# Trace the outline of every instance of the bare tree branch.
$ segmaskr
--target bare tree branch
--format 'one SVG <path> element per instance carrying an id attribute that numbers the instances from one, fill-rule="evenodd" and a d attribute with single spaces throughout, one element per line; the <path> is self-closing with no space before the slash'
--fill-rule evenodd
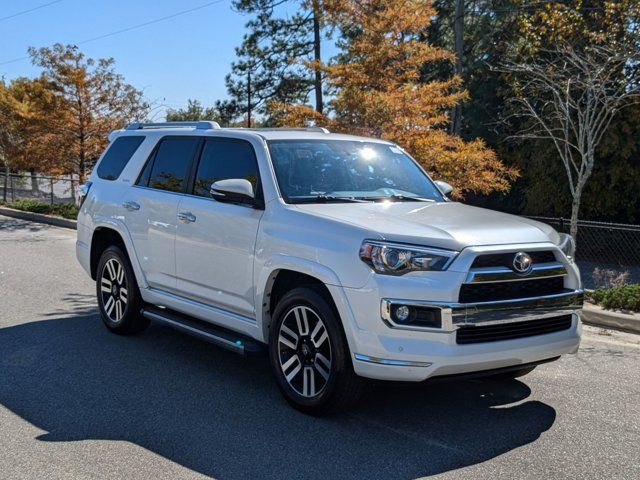
<path id="1" fill-rule="evenodd" d="M 552 142 L 565 169 L 572 198 L 571 231 L 575 238 L 579 210 L 583 189 L 593 171 L 597 148 L 615 116 L 621 109 L 640 100 L 640 90 L 637 82 L 627 78 L 628 66 L 638 64 L 638 52 L 633 50 L 626 52 L 595 46 L 580 50 L 567 46 L 559 46 L 551 50 L 542 50 L 535 57 L 531 56 L 522 60 L 508 60 L 496 69 L 506 74 L 513 80 L 515 95 L 510 99 L 511 113 L 504 121 L 517 120 L 521 127 L 513 137 L 547 140 Z"/>

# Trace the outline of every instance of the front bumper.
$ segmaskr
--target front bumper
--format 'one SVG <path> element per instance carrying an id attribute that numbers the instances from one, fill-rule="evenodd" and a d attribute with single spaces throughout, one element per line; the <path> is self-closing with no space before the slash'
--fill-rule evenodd
<path id="1" fill-rule="evenodd" d="M 451 269 L 447 271 L 397 277 L 373 275 L 363 288 L 344 288 L 345 301 L 355 328 L 348 335 L 355 372 L 361 376 L 374 379 L 419 382 L 435 376 L 452 375 L 491 370 L 539 362 L 577 351 L 581 335 L 580 315 L 583 297 L 578 271 L 574 264 L 565 261 L 564 290 L 558 294 L 522 299 L 472 303 L 458 303 L 458 293 L 462 284 L 469 281 L 470 268 Z M 469 326 L 504 325 L 514 323 L 547 319 L 562 316 L 570 316 L 570 327 L 563 330 L 520 338 L 504 339 L 465 344 L 457 342 L 457 329 Z M 440 309 L 442 321 L 441 328 L 400 325 L 392 321 L 391 308 L 393 304 L 416 305 Z M 545 245 L 537 248 L 552 248 Z"/>
<path id="2" fill-rule="evenodd" d="M 363 377 L 382 380 L 420 382 L 432 377 L 477 372 L 534 363 L 577 351 L 581 335 L 581 325 L 579 314 L 573 314 L 572 324 L 569 329 L 554 333 L 517 339 L 466 345 L 454 344 L 455 333 L 445 334 L 434 334 L 446 337 L 449 342 L 418 337 L 405 332 L 405 336 L 379 336 L 375 339 L 371 336 L 369 346 L 378 343 L 377 356 L 367 355 L 355 352 L 353 361 L 355 373 Z"/>

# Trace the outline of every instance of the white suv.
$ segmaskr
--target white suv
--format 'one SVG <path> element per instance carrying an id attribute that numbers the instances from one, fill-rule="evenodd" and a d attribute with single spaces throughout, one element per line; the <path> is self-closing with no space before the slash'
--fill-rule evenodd
<path id="1" fill-rule="evenodd" d="M 211 121 L 133 125 L 109 135 L 111 142 L 90 177 L 78 218 L 77 258 L 96 283 L 100 313 L 107 328 L 118 334 L 139 333 L 154 319 L 240 353 L 258 352 L 266 347 L 277 383 L 287 400 L 297 409 L 316 414 L 347 408 L 359 398 L 368 379 L 421 382 L 434 377 L 472 375 L 521 376 L 537 365 L 578 350 L 581 328 L 580 317 L 583 295 L 571 237 L 532 220 L 465 205 L 446 198 L 452 187 L 432 180 L 401 147 L 384 140 L 332 134 L 323 129 L 226 129 Z"/>

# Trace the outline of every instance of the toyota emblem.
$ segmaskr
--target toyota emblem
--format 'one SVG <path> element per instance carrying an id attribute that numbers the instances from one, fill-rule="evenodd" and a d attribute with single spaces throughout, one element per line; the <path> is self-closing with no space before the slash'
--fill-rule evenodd
<path id="1" fill-rule="evenodd" d="M 532 269 L 532 259 L 527 253 L 523 252 L 517 252 L 514 257 L 512 263 L 515 271 L 522 274 L 528 274 Z"/>

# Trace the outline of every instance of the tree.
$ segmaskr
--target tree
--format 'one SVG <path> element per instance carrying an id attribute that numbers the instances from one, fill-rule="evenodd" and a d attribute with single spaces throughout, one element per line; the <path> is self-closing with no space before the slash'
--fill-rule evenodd
<path id="1" fill-rule="evenodd" d="M 211 107 L 205 108 L 199 100 L 195 100 L 189 99 L 187 109 L 168 109 L 166 115 L 166 121 L 189 121 L 212 120 L 217 121 L 219 120 L 219 116 L 215 108 Z"/>
<path id="2" fill-rule="evenodd" d="M 32 187 L 35 192 L 39 189 L 35 176 L 36 172 L 60 173 L 60 156 L 49 154 L 52 152 L 63 151 L 69 140 L 51 134 L 51 125 L 63 123 L 67 118 L 66 110 L 54 93 L 50 84 L 42 79 L 17 78 L 8 84 L 0 82 L 0 159 L 6 173 L 21 170 L 29 170 L 32 175 Z M 5 197 L 7 178 L 5 175 Z"/>
<path id="3" fill-rule="evenodd" d="M 562 46 L 552 50 L 544 50 L 534 57 L 525 57 L 523 61 L 509 61 L 502 67 L 503 71 L 516 77 L 516 95 L 511 99 L 514 109 L 513 116 L 526 121 L 526 128 L 518 133 L 519 137 L 546 140 L 552 143 L 565 170 L 572 198 L 571 217 L 571 234 L 576 237 L 579 212 L 584 188 L 595 168 L 596 150 L 615 116 L 622 109 L 640 98 L 640 90 L 637 83 L 628 82 L 625 75 L 627 68 L 635 62 L 634 54 L 624 55 L 603 47 L 593 46 L 579 50 L 571 46 Z"/>
<path id="4" fill-rule="evenodd" d="M 320 60 L 321 50 L 321 9 L 320 0 L 300 1 L 300 10 L 291 16 L 279 17 L 275 10 L 287 0 L 236 0 L 233 6 L 241 12 L 256 16 L 245 25 L 251 32 L 244 36 L 243 42 L 236 50 L 238 60 L 232 63 L 232 72 L 226 78 L 227 89 L 232 101 L 220 105 L 221 110 L 233 111 L 236 116 L 245 114 L 249 127 L 253 113 L 268 114 L 267 106 L 268 102 L 274 100 L 285 103 L 305 102 L 311 91 L 315 91 L 315 107 L 318 112 L 323 111 L 323 95 L 321 69 L 313 66 L 311 62 Z"/>
<path id="5" fill-rule="evenodd" d="M 107 134 L 114 129 L 121 128 L 129 122 L 142 119 L 146 116 L 149 106 L 144 100 L 141 92 L 125 82 L 123 76 L 115 72 L 113 58 L 93 60 L 84 56 L 76 46 L 56 44 L 52 48 L 28 49 L 33 63 L 43 69 L 40 81 L 47 82 L 60 105 L 59 111 L 65 111 L 67 115 L 61 115 L 54 121 L 50 121 L 48 126 L 51 138 L 48 144 L 55 148 L 50 148 L 47 155 L 58 160 L 64 173 L 75 174 L 83 181 L 89 164 L 97 159 L 107 143 Z"/>
<path id="6" fill-rule="evenodd" d="M 452 107 L 468 96 L 461 87 L 459 77 L 451 76 L 445 79 L 429 79 L 424 73 L 429 65 L 453 62 L 453 55 L 424 41 L 426 30 L 435 11 L 428 0 L 413 0 L 366 2 L 351 0 L 327 0 L 323 3 L 327 21 L 339 29 L 342 35 L 341 52 L 337 63 L 323 66 L 326 80 L 334 96 L 330 103 L 332 116 L 322 115 L 305 105 L 289 105 L 273 102 L 271 106 L 278 124 L 296 126 L 312 123 L 327 126 L 334 130 L 385 138 L 396 142 L 403 146 L 432 174 L 453 184 L 459 194 L 469 191 L 486 193 L 496 190 L 507 191 L 511 180 L 517 176 L 517 172 L 504 166 L 482 140 L 465 141 L 445 131 Z"/>

